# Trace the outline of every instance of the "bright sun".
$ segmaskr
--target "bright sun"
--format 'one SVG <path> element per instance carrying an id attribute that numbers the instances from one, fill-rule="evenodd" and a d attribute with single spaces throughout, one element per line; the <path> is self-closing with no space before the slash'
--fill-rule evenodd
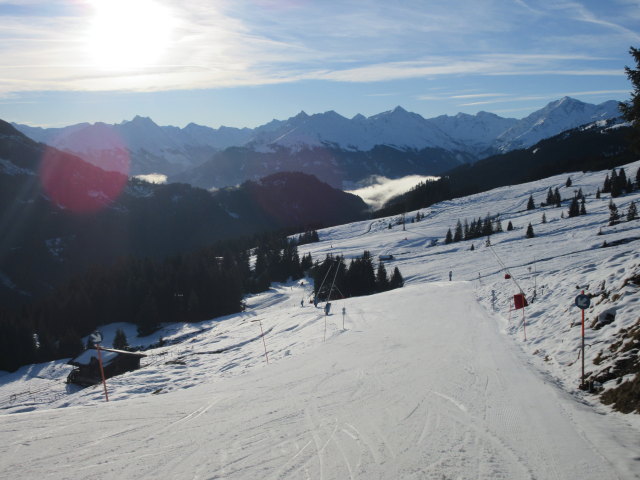
<path id="1" fill-rule="evenodd" d="M 92 4 L 95 10 L 91 23 L 88 47 L 92 60 L 98 67 L 108 69 L 128 69 L 153 65 L 157 62 L 168 47 L 173 24 L 173 20 L 168 9 L 152 0 L 94 0 Z"/>

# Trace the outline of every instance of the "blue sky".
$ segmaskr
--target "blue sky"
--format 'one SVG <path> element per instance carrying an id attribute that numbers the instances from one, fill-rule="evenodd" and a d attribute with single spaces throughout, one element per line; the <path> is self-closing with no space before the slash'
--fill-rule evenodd
<path id="1" fill-rule="evenodd" d="M 565 95 L 591 103 L 628 99 L 631 86 L 624 73 L 624 65 L 633 65 L 628 47 L 640 47 L 640 0 L 571 1 L 529 0 L 434 0 L 392 2 L 377 0 L 0 0 L 0 118 L 7 121 L 45 126 L 61 126 L 82 122 L 118 123 L 138 115 L 149 116 L 158 124 L 183 126 L 191 122 L 211 126 L 255 127 L 276 118 L 285 119 L 303 110 L 310 114 L 333 110 L 349 118 L 359 113 L 369 116 L 400 106 L 428 118 L 444 114 L 489 112 L 520 118 Z"/>

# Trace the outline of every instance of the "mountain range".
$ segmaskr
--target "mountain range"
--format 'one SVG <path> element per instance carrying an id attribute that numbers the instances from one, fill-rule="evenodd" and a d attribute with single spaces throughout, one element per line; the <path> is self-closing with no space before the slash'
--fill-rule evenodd
<path id="1" fill-rule="evenodd" d="M 428 119 L 399 107 L 370 117 L 357 115 L 349 119 L 333 111 L 311 115 L 302 112 L 286 120 L 275 120 L 255 128 L 222 127 L 215 129 L 191 123 L 185 127 L 159 126 L 148 118 L 138 117 L 115 125 L 84 123 L 62 128 L 44 128 L 13 125 L 30 138 L 78 156 L 106 170 L 114 170 L 132 175 L 163 174 L 171 180 L 208 188 L 218 188 L 260 178 L 276 171 L 295 170 L 313 174 L 336 187 L 344 188 L 358 183 L 373 174 L 396 178 L 410 173 L 425 174 L 438 174 L 459 165 L 471 163 L 494 154 L 529 147 L 543 139 L 590 122 L 619 117 L 618 103 L 612 100 L 594 106 L 565 96 L 522 119 L 504 118 L 492 113 L 445 115 Z"/>

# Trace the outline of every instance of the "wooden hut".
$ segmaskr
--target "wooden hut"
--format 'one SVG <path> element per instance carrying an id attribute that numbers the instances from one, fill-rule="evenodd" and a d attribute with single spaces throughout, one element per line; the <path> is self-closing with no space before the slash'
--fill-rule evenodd
<path id="1" fill-rule="evenodd" d="M 68 364 L 75 367 L 70 373 L 67 378 L 67 383 L 73 383 L 85 386 L 93 385 L 102 382 L 98 358 L 98 350 L 91 348 L 86 350 L 79 355 L 69 361 Z M 109 378 L 126 372 L 136 370 L 140 368 L 140 362 L 141 358 L 147 356 L 141 353 L 114 349 L 101 348 L 101 354 L 102 362 L 105 378 Z"/>

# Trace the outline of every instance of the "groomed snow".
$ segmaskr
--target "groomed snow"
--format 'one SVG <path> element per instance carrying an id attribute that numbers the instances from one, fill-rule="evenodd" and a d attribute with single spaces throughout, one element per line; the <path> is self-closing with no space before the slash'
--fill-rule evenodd
<path id="1" fill-rule="evenodd" d="M 605 309 L 616 308 L 616 321 L 598 330 L 587 328 L 586 370 L 594 371 L 593 358 L 613 340 L 616 331 L 637 321 L 639 288 L 623 281 L 640 270 L 640 220 L 607 227 L 609 197 L 592 198 L 607 172 L 571 174 L 573 187 L 565 189 L 566 175 L 442 203 L 421 211 L 427 216 L 422 222 L 388 228 L 389 218 L 322 230 L 320 242 L 299 248 L 321 260 L 327 252 L 353 257 L 368 249 L 375 255 L 394 254 L 386 270 L 398 265 L 407 282 L 404 288 L 372 296 L 333 301 L 329 317 L 307 303 L 311 287 L 294 282 L 248 298 L 245 313 L 191 325 L 168 325 L 153 338 L 136 339 L 130 325 L 126 333 L 131 343 L 151 344 L 160 335 L 168 342 L 164 347 L 146 351 L 142 369 L 108 380 L 110 403 L 104 403 L 101 386 L 77 390 L 62 383 L 71 368 L 60 362 L 31 366 L 0 377 L 0 477 L 13 479 L 54 478 L 172 478 L 469 479 L 620 479 L 640 478 L 640 423 L 638 415 L 622 415 L 599 403 L 596 396 L 577 390 L 581 372 L 576 357 L 580 340 L 580 311 L 572 304 L 578 292 L 597 293 L 603 279 L 605 288 L 619 295 L 614 302 L 595 295 L 587 312 L 588 324 Z M 492 236 L 490 249 L 484 239 L 441 245 L 445 232 L 459 220 L 483 217 L 500 213 L 504 229 L 510 219 L 517 230 Z M 542 209 L 524 210 L 530 193 L 539 205 L 549 186 L 558 187 L 565 199 L 580 187 L 587 196 L 587 216 L 561 220 L 559 208 L 545 208 L 547 224 L 541 224 Z M 526 309 L 527 339 L 523 336 L 522 311 L 510 312 L 510 301 L 517 288 L 512 280 L 505 280 L 499 257 L 530 299 L 534 291 L 537 299 Z M 640 194 L 614 199 L 621 211 Z M 635 238 L 627 243 L 600 249 L 602 242 Z M 525 240 L 523 231 L 531 221 L 537 237 Z M 635 176 L 640 161 L 626 167 L 627 176 Z M 269 360 L 267 365 L 259 327 L 263 327 Z M 116 328 L 105 328 L 105 346 Z"/>

